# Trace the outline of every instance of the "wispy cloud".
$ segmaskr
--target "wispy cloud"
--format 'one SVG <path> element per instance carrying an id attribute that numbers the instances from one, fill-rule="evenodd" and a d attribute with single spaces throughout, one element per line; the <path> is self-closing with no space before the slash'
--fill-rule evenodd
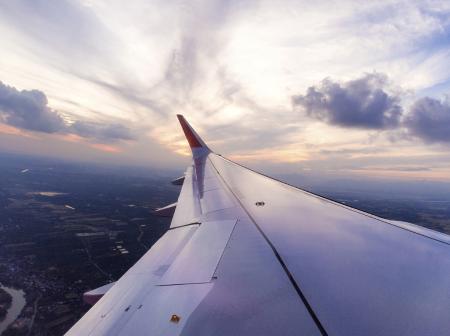
<path id="1" fill-rule="evenodd" d="M 135 138 L 131 130 L 127 127 L 123 125 L 119 124 L 108 124 L 96 123 L 84 121 L 76 121 L 66 129 L 71 132 L 86 138 L 91 138 L 103 140 L 107 141 L 122 140 L 134 140 Z"/>

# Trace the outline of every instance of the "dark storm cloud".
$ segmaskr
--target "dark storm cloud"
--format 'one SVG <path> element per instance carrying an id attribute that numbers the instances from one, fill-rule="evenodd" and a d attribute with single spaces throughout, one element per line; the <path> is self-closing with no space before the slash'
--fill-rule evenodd
<path id="1" fill-rule="evenodd" d="M 69 129 L 71 132 L 83 137 L 88 138 L 95 138 L 101 140 L 105 140 L 109 141 L 114 140 L 133 140 L 134 137 L 130 129 L 120 124 L 105 124 L 95 123 L 83 121 L 77 121 L 71 125 Z"/>
<path id="2" fill-rule="evenodd" d="M 404 123 L 410 134 L 420 138 L 427 142 L 450 142 L 450 105 L 448 101 L 440 101 L 436 99 L 426 97 L 418 100 L 411 107 L 410 112 L 406 118 Z"/>
<path id="3" fill-rule="evenodd" d="M 0 122 L 22 129 L 47 133 L 71 133 L 76 134 L 82 137 L 96 139 L 104 141 L 125 140 L 130 140 L 134 139 L 131 130 L 127 127 L 117 123 L 96 123 L 83 120 L 79 120 L 68 126 L 62 116 L 55 110 L 51 109 L 48 105 L 48 101 L 46 96 L 42 91 L 36 90 L 24 90 L 20 91 L 13 87 L 4 84 L 0 81 Z"/>
<path id="4" fill-rule="evenodd" d="M 8 86 L 0 82 L 0 119 L 3 123 L 24 129 L 48 133 L 52 133 L 60 131 L 65 128 L 65 123 L 61 116 L 55 111 L 48 106 L 47 97 L 43 92 L 36 90 L 25 90 L 19 91 L 13 87 Z"/>
<path id="5" fill-rule="evenodd" d="M 328 123 L 345 127 L 349 127 L 371 129 L 391 129 L 398 126 L 402 113 L 402 109 L 399 104 L 400 100 L 398 96 L 389 94 L 385 90 L 387 82 L 386 76 L 376 73 L 365 75 L 361 78 L 343 83 L 338 83 L 328 79 L 323 80 L 320 85 L 309 87 L 305 95 L 297 95 L 292 97 L 292 102 L 294 107 L 300 107 L 304 109 L 308 116 Z"/>

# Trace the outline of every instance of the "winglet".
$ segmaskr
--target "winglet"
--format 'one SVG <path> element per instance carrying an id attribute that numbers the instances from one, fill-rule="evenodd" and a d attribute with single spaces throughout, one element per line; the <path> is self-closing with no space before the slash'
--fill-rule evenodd
<path id="1" fill-rule="evenodd" d="M 208 147 L 186 120 L 183 115 L 177 114 L 177 117 L 183 130 L 183 131 L 192 151 L 194 158 L 204 155 L 210 152 L 210 150 Z"/>

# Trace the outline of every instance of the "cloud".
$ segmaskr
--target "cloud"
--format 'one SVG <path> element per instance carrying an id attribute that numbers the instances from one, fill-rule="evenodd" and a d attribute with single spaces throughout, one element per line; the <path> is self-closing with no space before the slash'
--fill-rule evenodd
<path id="1" fill-rule="evenodd" d="M 341 84 L 328 79 L 324 79 L 319 86 L 313 86 L 309 87 L 305 95 L 296 95 L 292 97 L 292 103 L 295 109 L 299 107 L 303 109 L 309 117 L 324 121 L 330 124 L 346 127 L 362 128 L 367 129 L 391 129 L 398 126 L 402 115 L 402 108 L 399 103 L 401 99 L 396 95 L 390 94 L 384 89 L 387 85 L 387 76 L 378 73 L 364 74 L 364 76 L 358 79 L 345 82 Z"/>
<path id="2" fill-rule="evenodd" d="M 364 3 L 346 0 L 330 11 L 334 4 L 327 1 L 310 3 L 287 0 L 280 5 L 269 1 L 199 0 L 184 2 L 137 0 L 125 8 L 120 0 L 62 0 L 53 5 L 44 0 L 0 1 L 0 32 L 2 43 L 0 71 L 4 82 L 23 88 L 38 88 L 49 97 L 51 109 L 66 121 L 53 137 L 16 129 L 43 140 L 65 138 L 67 148 L 77 148 L 73 143 L 112 145 L 137 135 L 137 139 L 120 155 L 140 160 L 150 141 L 178 150 L 185 142 L 174 115 L 182 112 L 213 148 L 227 155 L 232 152 L 242 155 L 282 152 L 279 157 L 271 156 L 273 160 L 297 160 L 299 156 L 327 158 L 331 165 L 351 158 L 367 156 L 370 146 L 379 149 L 373 156 L 389 155 L 413 146 L 435 150 L 439 146 L 425 147 L 420 140 L 403 136 L 407 131 L 400 115 L 408 116 L 405 105 L 403 115 L 397 96 L 380 73 L 386 74 L 407 92 L 414 92 L 420 96 L 437 96 L 448 90 L 449 67 L 448 62 L 449 5 L 413 1 Z M 340 153 L 316 153 L 325 148 L 337 150 L 348 147 Z M 161 154 L 160 160 L 166 162 L 167 149 L 158 149 Z M 360 129 L 377 130 L 391 128 L 385 132 L 364 132 Z M 295 108 L 303 113 L 291 113 L 295 97 Z M 360 150 L 352 148 L 353 143 L 365 147 Z M 131 153 L 134 146 L 140 146 L 140 152 Z M 310 104 L 310 114 L 302 104 Z M 134 125 L 121 120 L 135 120 Z M 379 74 L 360 75 L 372 71 Z M 417 98 L 407 97 L 402 95 L 402 100 Z M 141 135 L 145 128 L 147 137 Z"/>
<path id="3" fill-rule="evenodd" d="M 46 95 L 42 92 L 37 90 L 25 90 L 19 91 L 15 88 L 4 84 L 0 81 L 0 120 L 4 123 L 16 127 L 28 130 L 49 133 L 54 133 L 60 131 L 65 128 L 65 124 L 63 118 L 55 111 L 49 107 Z"/>
<path id="4" fill-rule="evenodd" d="M 101 123 L 82 120 L 78 120 L 69 125 L 65 121 L 61 114 L 57 111 L 49 107 L 47 97 L 42 91 L 36 90 L 24 90 L 20 91 L 13 87 L 3 84 L 0 80 L 0 122 L 21 129 L 47 133 L 52 133 L 73 134 L 85 138 L 90 138 L 102 141 L 129 140 L 135 139 L 130 128 L 118 123 Z"/>
<path id="5" fill-rule="evenodd" d="M 84 121 L 76 121 L 68 128 L 71 132 L 85 138 L 93 138 L 105 141 L 118 140 L 132 140 L 135 138 L 129 128 L 120 124 L 103 124 Z"/>
<path id="6" fill-rule="evenodd" d="M 410 134 L 420 138 L 429 143 L 442 142 L 446 142 L 450 143 L 450 105 L 448 101 L 441 101 L 433 98 L 425 97 L 416 101 L 411 107 L 410 112 L 406 118 L 404 123 Z"/>

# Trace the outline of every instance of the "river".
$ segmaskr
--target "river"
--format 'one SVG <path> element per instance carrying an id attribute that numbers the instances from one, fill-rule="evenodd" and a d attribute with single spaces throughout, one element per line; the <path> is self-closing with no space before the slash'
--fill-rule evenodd
<path id="1" fill-rule="evenodd" d="M 11 323 L 15 321 L 26 304 L 25 295 L 24 291 L 6 287 L 0 284 L 0 288 L 4 289 L 7 292 L 12 296 L 12 302 L 11 306 L 8 310 L 7 314 L 4 320 L 0 322 L 0 336 Z"/>

